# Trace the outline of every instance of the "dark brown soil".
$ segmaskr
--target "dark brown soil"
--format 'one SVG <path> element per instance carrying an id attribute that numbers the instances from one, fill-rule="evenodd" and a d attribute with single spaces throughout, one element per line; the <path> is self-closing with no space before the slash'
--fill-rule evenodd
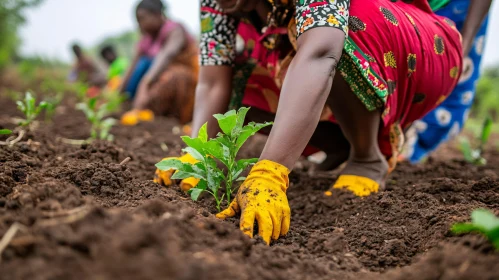
<path id="1" fill-rule="evenodd" d="M 444 149 L 440 155 L 421 166 L 402 164 L 389 179 L 386 191 L 367 198 L 357 198 L 348 193 L 336 191 L 332 197 L 324 197 L 323 192 L 336 180 L 335 172 L 314 173 L 304 161 L 291 175 L 288 195 L 292 211 L 292 228 L 288 235 L 268 247 L 259 239 L 249 239 L 238 230 L 238 220 L 220 221 L 213 217 L 217 210 L 207 197 L 196 203 L 176 188 L 168 189 L 159 186 L 151 181 L 155 165 L 162 157 L 178 155 L 182 148 L 175 122 L 164 118 L 132 128 L 119 126 L 114 128 L 115 142 L 98 142 L 82 145 L 65 144 L 63 138 L 84 139 L 89 135 L 85 117 L 67 102 L 58 112 L 52 124 L 42 124 L 15 147 L 0 146 L 0 237 L 15 224 L 23 225 L 0 256 L 0 279 L 273 279 L 499 279 L 499 255 L 485 239 L 475 235 L 456 237 L 448 231 L 452 223 L 467 220 L 471 211 L 476 208 L 488 208 L 499 214 L 499 153 L 494 151 L 487 155 L 490 164 L 484 167 L 476 167 L 463 162 L 452 148 Z M 13 128 L 10 118 L 16 114 L 10 101 L 0 97 L 0 127 Z M 255 138 L 244 151 L 245 156 L 257 156 L 262 145 L 261 138 Z M 127 157 L 133 159 L 125 165 L 119 165 Z"/>

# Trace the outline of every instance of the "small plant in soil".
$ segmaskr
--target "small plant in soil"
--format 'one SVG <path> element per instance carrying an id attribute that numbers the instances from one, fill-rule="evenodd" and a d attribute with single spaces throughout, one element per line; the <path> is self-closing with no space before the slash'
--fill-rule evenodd
<path id="1" fill-rule="evenodd" d="M 62 92 L 58 92 L 45 98 L 46 105 L 45 114 L 45 120 L 47 121 L 52 120 L 52 119 L 55 114 L 57 108 L 61 103 L 64 97 L 64 93 Z"/>
<path id="2" fill-rule="evenodd" d="M 48 107 L 47 102 L 43 101 L 36 105 L 36 100 L 30 92 L 26 92 L 25 96 L 23 101 L 17 101 L 16 103 L 18 108 L 24 115 L 24 119 L 20 120 L 18 124 L 22 127 L 26 127 L 29 128 L 41 112 Z"/>
<path id="3" fill-rule="evenodd" d="M 490 137 L 491 132 L 493 123 L 491 119 L 488 118 L 484 121 L 480 135 L 471 141 L 466 138 L 462 138 L 460 142 L 460 149 L 463 154 L 464 158 L 466 161 L 475 165 L 485 165 L 487 160 L 482 157 L 484 149 Z"/>
<path id="4" fill-rule="evenodd" d="M 115 104 L 111 102 L 98 103 L 98 98 L 91 98 L 84 102 L 80 103 L 76 105 L 77 109 L 81 110 L 85 115 L 87 119 L 91 125 L 90 136 L 90 140 L 94 140 L 98 139 L 103 140 L 112 141 L 114 137 L 110 133 L 111 128 L 117 123 L 116 119 L 107 116 L 114 112 Z"/>
<path id="5" fill-rule="evenodd" d="M 8 135 L 12 134 L 12 131 L 8 129 L 0 129 L 0 135 Z"/>
<path id="6" fill-rule="evenodd" d="M 273 124 L 268 122 L 262 124 L 252 122 L 244 127 L 244 121 L 249 108 L 242 108 L 238 111 L 232 110 L 223 115 L 221 114 L 213 115 L 217 120 L 222 132 L 218 134 L 216 138 L 208 139 L 207 126 L 206 122 L 200 129 L 197 138 L 192 138 L 184 135 L 182 139 L 188 147 L 183 150 L 193 156 L 198 162 L 194 164 L 184 163 L 177 159 L 168 159 L 160 162 L 155 166 L 159 169 L 165 171 L 173 169 L 177 170 L 171 179 L 182 179 L 193 177 L 200 179 L 198 185 L 189 191 L 192 199 L 196 202 L 202 192 L 208 192 L 215 198 L 217 210 L 219 210 L 224 199 L 230 204 L 232 195 L 236 190 L 234 183 L 246 179 L 240 176 L 246 168 L 256 163 L 259 160 L 255 158 L 249 159 L 242 159 L 236 160 L 239 150 L 248 139 L 263 128 Z M 225 188 L 225 193 L 220 195 L 222 182 Z M 218 161 L 225 166 L 224 170 L 218 168 Z"/>
<path id="7" fill-rule="evenodd" d="M 484 209 L 477 209 L 472 212 L 471 216 L 472 222 L 470 223 L 460 223 L 452 225 L 451 231 L 455 234 L 461 234 L 475 232 L 482 234 L 487 237 L 496 249 L 499 250 L 499 218 L 495 216 L 492 212 Z"/>

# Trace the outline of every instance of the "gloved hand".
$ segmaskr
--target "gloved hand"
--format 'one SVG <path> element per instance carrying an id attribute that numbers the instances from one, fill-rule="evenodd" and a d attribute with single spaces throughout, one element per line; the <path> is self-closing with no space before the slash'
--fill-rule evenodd
<path id="1" fill-rule="evenodd" d="M 154 113 L 150 110 L 142 110 L 134 109 L 132 110 L 127 112 L 123 115 L 121 119 L 121 123 L 124 125 L 132 126 L 136 125 L 140 121 L 150 121 L 154 120 Z"/>
<path id="2" fill-rule="evenodd" d="M 154 178 L 154 182 L 166 186 L 171 186 L 173 183 L 170 177 L 174 174 L 175 170 L 171 169 L 171 170 L 164 171 L 157 169 Z M 186 192 L 195 186 L 199 183 L 199 179 L 192 177 L 181 180 L 180 187 L 184 192 Z M 188 163 L 193 164 L 199 162 L 189 154 L 184 155 L 179 157 L 175 159 L 177 159 L 184 163 Z M 173 159 L 176 157 L 171 157 L 169 158 L 165 158 L 162 160 Z"/>
<path id="3" fill-rule="evenodd" d="M 234 200 L 227 209 L 217 214 L 217 218 L 223 219 L 234 216 L 241 211 L 240 225 L 240 229 L 246 234 L 253 238 L 253 231 L 255 220 L 258 222 L 259 234 L 268 245 L 271 239 L 276 241 L 279 237 L 288 234 L 290 223 L 290 217 L 291 213 L 286 194 L 289 183 L 288 175 L 290 172 L 286 167 L 274 162 L 268 160 L 264 160 L 259 162 L 253 167 L 248 176 L 241 186 Z"/>

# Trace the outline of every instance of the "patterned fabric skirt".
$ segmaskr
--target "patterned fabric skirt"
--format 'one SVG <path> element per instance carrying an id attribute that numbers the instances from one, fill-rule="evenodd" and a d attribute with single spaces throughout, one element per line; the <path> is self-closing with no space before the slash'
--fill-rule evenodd
<path id="1" fill-rule="evenodd" d="M 468 56 L 464 59 L 463 66 L 463 72 L 457 85 L 451 94 L 445 101 L 419 121 L 415 122 L 408 133 L 406 133 L 407 141 L 406 140 L 405 158 L 409 159 L 412 163 L 418 163 L 441 144 L 448 140 L 457 136 L 462 129 L 468 117 L 474 98 L 476 90 L 476 85 L 481 73 L 481 66 L 482 56 L 486 39 L 486 34 L 488 23 L 488 17 L 483 22 L 474 40 L 473 45 Z M 470 0 L 453 0 L 441 9 L 435 12 L 440 15 L 446 16 L 455 22 L 458 29 L 462 28 L 466 19 L 468 8 L 470 4 Z"/>
<path id="2" fill-rule="evenodd" d="M 403 135 L 402 130 L 444 101 L 456 84 L 460 74 L 462 62 L 460 36 L 453 22 L 444 17 L 440 17 L 415 5 L 393 0 L 352 0 L 350 8 L 349 33 L 337 70 L 349 84 L 352 91 L 364 104 L 368 110 L 380 110 L 382 114 L 382 127 L 379 134 L 379 144 L 382 151 L 394 166 L 398 154 L 403 144 Z M 251 106 L 270 112 L 276 113 L 280 90 L 287 68 L 294 54 L 294 50 L 284 52 L 278 48 L 271 51 L 265 47 L 264 40 L 268 34 L 259 34 L 251 24 L 242 21 L 238 31 L 236 69 L 234 80 L 232 106 L 237 107 L 241 105 Z M 329 107 L 324 107 L 321 119 L 335 122 L 334 116 Z M 267 32 L 285 34 L 287 30 L 274 29 Z"/>
<path id="3" fill-rule="evenodd" d="M 191 121 L 193 113 L 195 92 L 197 82 L 198 70 L 199 69 L 197 55 L 197 47 L 192 43 L 187 49 L 177 56 L 160 76 L 158 81 L 151 86 L 150 91 L 151 97 L 148 106 L 156 115 L 167 115 L 177 118 L 181 124 L 185 124 Z"/>

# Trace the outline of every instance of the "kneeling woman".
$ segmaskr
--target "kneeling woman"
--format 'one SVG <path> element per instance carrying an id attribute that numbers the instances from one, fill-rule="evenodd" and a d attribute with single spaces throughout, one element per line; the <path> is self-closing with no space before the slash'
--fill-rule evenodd
<path id="1" fill-rule="evenodd" d="M 403 129 L 443 101 L 454 87 L 459 77 L 462 62 L 460 36 L 453 23 L 447 19 L 434 14 L 425 0 L 404 1 L 388 0 L 344 0 L 328 1 L 306 0 L 295 1 L 203 0 L 201 4 L 202 35 L 201 40 L 201 67 L 196 96 L 193 131 L 197 131 L 204 122 L 209 121 L 210 136 L 214 136 L 216 125 L 213 114 L 225 112 L 230 104 L 251 106 L 253 120 L 261 120 L 275 113 L 275 122 L 259 161 L 252 169 L 229 208 L 218 215 L 221 219 L 241 212 L 240 230 L 251 236 L 256 218 L 260 234 L 267 243 L 289 232 L 290 210 L 285 193 L 289 185 L 288 174 L 308 144 L 327 151 L 330 156 L 338 155 L 332 168 L 346 160 L 346 165 L 336 182 L 325 195 L 332 195 L 332 189 L 345 189 L 359 196 L 365 196 L 383 189 L 387 175 L 394 166 L 403 138 Z M 169 182 L 168 172 L 157 172 L 156 182 Z M 245 42 L 246 49 L 236 47 L 238 41 Z M 327 120 L 330 125 L 322 125 L 321 120 Z M 293 34 L 288 38 L 288 25 Z M 192 186 L 196 181 L 187 179 Z M 191 160 L 184 155 L 181 160 Z"/>
<path id="2" fill-rule="evenodd" d="M 136 14 L 138 23 L 143 36 L 138 45 L 137 52 L 132 64 L 125 77 L 122 88 L 122 92 L 127 92 L 133 100 L 133 110 L 125 114 L 122 118 L 122 123 L 126 125 L 134 125 L 140 121 L 146 121 L 152 119 L 154 114 L 171 115 L 179 119 L 184 124 L 191 121 L 194 102 L 194 97 L 198 71 L 197 50 L 194 41 L 182 26 L 164 16 L 164 6 L 161 0 L 143 0 L 137 5 Z"/>

